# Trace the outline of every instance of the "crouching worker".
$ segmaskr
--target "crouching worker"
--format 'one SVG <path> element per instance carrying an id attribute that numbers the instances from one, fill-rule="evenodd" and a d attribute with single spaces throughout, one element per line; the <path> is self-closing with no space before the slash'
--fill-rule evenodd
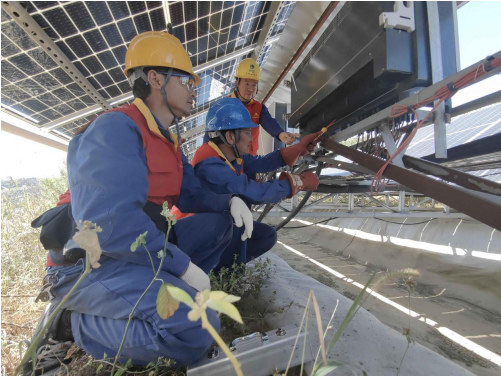
<path id="1" fill-rule="evenodd" d="M 161 214 L 162 205 L 166 200 L 171 208 L 175 204 L 184 211 L 202 213 L 177 222 L 170 233 L 168 251 L 161 268 L 160 279 L 184 290 L 193 298 L 198 291 L 210 289 L 209 272 L 216 265 L 232 239 L 235 219 L 250 239 L 252 232 L 252 215 L 243 201 L 230 193 L 217 194 L 202 187 L 181 149 L 176 136 L 168 130 L 180 117 L 189 115 L 194 98 L 194 88 L 201 80 L 193 71 L 190 59 L 177 38 L 162 32 L 147 32 L 134 37 L 126 53 L 125 74 L 132 86 L 135 99 L 133 103 L 106 112 L 98 117 L 73 138 L 68 147 L 68 173 L 72 204 L 61 205 L 63 211 L 72 208 L 66 220 L 88 220 L 103 228 L 98 235 L 103 254 L 99 261 L 101 265 L 90 273 L 71 296 L 60 319 L 55 321 L 49 331 L 57 341 L 57 333 L 68 332 L 69 324 L 76 343 L 94 358 L 113 357 L 117 354 L 132 308 L 154 277 L 151 262 L 158 268 L 161 262 L 156 253 L 164 248 L 167 225 Z M 121 362 L 131 359 L 133 365 L 145 365 L 162 357 L 175 360 L 180 367 L 199 359 L 214 341 L 202 326 L 200 321 L 191 321 L 186 317 L 190 309 L 184 304 L 167 320 L 160 319 L 156 309 L 156 297 L 162 282 L 156 282 L 141 301 L 133 316 L 121 355 Z M 47 293 L 51 298 L 49 313 L 70 290 L 85 268 L 81 258 L 77 263 L 62 265 L 50 261 L 45 280 Z M 151 260 L 143 246 L 131 253 L 130 247 L 137 237 L 146 232 L 146 246 L 153 255 Z M 210 322 L 219 331 L 220 325 L 216 311 L 207 310 Z M 53 219 L 45 218 L 43 225 L 47 225 Z"/>
<path id="2" fill-rule="evenodd" d="M 248 178 L 247 174 L 266 173 L 287 165 L 292 167 L 299 157 L 312 151 L 315 145 L 313 141 L 320 133 L 307 135 L 298 144 L 261 156 L 254 156 L 248 153 L 253 140 L 251 130 L 259 126 L 252 122 L 248 111 L 238 98 L 224 98 L 212 105 L 208 112 L 206 120 L 206 131 L 209 135 L 210 141 L 202 145 L 196 152 L 191 162 L 202 185 L 216 193 L 223 194 L 236 194 L 248 204 L 257 204 L 276 203 L 285 198 L 290 198 L 303 190 L 316 190 L 320 181 L 313 172 L 305 172 L 300 175 L 282 172 L 279 179 L 260 183 Z M 223 254 L 218 267 L 231 267 L 234 260 L 234 254 L 238 254 L 237 263 L 246 263 L 268 251 L 275 245 L 277 238 L 276 230 L 269 225 L 254 221 L 253 235 L 250 239 L 239 229 L 234 229 L 232 241 Z M 183 208 L 173 209 L 179 218 L 186 215 L 178 212 Z"/>

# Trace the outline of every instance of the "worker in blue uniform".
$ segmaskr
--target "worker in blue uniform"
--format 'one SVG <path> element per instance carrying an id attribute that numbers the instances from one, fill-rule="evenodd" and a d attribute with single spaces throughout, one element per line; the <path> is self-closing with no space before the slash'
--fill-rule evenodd
<path id="1" fill-rule="evenodd" d="M 159 277 L 165 282 L 181 288 L 193 297 L 200 291 L 210 288 L 209 271 L 218 264 L 221 255 L 231 240 L 235 226 L 241 226 L 246 237 L 251 238 L 253 221 L 250 211 L 244 202 L 233 194 L 217 194 L 202 187 L 192 168 L 181 150 L 178 136 L 168 130 L 180 117 L 189 115 L 194 98 L 194 90 L 201 80 L 193 71 L 190 59 L 179 40 L 165 32 L 146 32 L 135 37 L 131 42 L 126 55 L 124 72 L 133 89 L 134 102 L 102 114 L 75 135 L 68 147 L 68 174 L 71 198 L 72 215 L 75 220 L 88 220 L 103 228 L 98 236 L 103 251 L 99 268 L 93 269 L 69 299 L 65 307 L 66 323 L 71 322 L 71 331 L 77 345 L 96 358 L 113 357 L 117 354 L 131 310 L 154 277 L 148 254 L 143 247 L 131 252 L 130 247 L 137 237 L 147 231 L 146 246 L 154 255 L 151 262 L 160 267 L 156 252 L 164 248 L 167 225 L 160 213 L 163 202 L 167 201 L 170 208 L 176 203 L 183 211 L 201 213 L 196 216 L 178 221 L 171 232 L 168 249 Z M 162 357 L 175 360 L 178 365 L 186 365 L 200 358 L 214 341 L 201 325 L 201 321 L 191 321 L 186 317 L 190 308 L 182 304 L 173 316 L 163 321 L 156 312 L 156 298 L 161 282 L 153 285 L 135 311 L 121 355 L 122 362 L 131 359 L 133 365 L 145 365 Z M 84 269 L 83 259 L 74 264 L 59 265 L 54 263 L 47 269 L 48 292 L 52 298 L 50 307 L 56 306 L 72 287 Z M 220 325 L 216 311 L 208 310 L 209 321 L 219 331 Z M 61 332 L 56 321 L 49 333 Z"/>
<path id="2" fill-rule="evenodd" d="M 313 150 L 316 140 L 321 132 L 308 135 L 295 145 L 275 151 L 264 156 L 250 155 L 249 150 L 253 140 L 251 130 L 259 126 L 251 121 L 248 110 L 238 98 L 224 98 L 212 105 L 208 112 L 206 123 L 206 131 L 210 138 L 209 142 L 202 145 L 196 152 L 191 162 L 202 185 L 216 193 L 223 194 L 238 194 L 248 205 L 259 204 L 276 203 L 287 197 L 291 197 L 304 190 L 316 190 L 320 181 L 313 172 L 305 172 L 299 175 L 283 171 L 278 180 L 271 180 L 261 184 L 250 178 L 246 174 L 266 173 L 287 165 L 292 167 L 300 156 L 305 155 Z M 229 267 L 233 264 L 234 254 L 238 254 L 237 261 L 245 263 L 271 249 L 276 244 L 277 234 L 273 227 L 259 222 L 254 222 L 253 238 L 245 240 L 245 236 L 239 236 L 242 232 L 238 229 L 234 229 L 232 241 L 223 254 L 218 267 Z M 186 215 L 174 209 L 179 218 Z"/>

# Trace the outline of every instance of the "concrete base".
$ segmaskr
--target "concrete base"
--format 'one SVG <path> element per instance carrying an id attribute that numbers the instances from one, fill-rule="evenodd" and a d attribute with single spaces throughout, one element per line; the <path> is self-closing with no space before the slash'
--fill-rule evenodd
<path id="1" fill-rule="evenodd" d="M 326 338 L 326 344 L 340 325 L 353 302 L 336 291 L 305 275 L 293 269 L 283 260 L 271 252 L 262 256 L 270 258 L 276 268 L 276 272 L 261 292 L 260 298 L 264 301 L 272 300 L 269 308 L 270 312 L 278 312 L 268 319 L 270 325 L 277 328 L 300 323 L 310 290 L 314 291 L 319 305 L 324 329 L 330 318 L 338 299 L 339 303 L 336 314 Z M 406 337 L 383 324 L 363 308 L 361 307 L 327 358 L 339 361 L 352 367 L 359 375 L 363 370 L 372 376 L 379 375 L 395 375 L 407 345 Z M 438 354 L 414 342 L 410 347 L 403 363 L 401 375 L 449 375 L 459 376 L 472 374 Z M 310 312 L 308 328 L 310 339 L 315 350 L 319 348 L 318 333 L 313 308 Z M 347 367 L 342 367 L 330 374 L 335 375 L 354 375 Z M 282 310 L 292 302 L 290 308 Z M 306 369 L 311 371 L 312 363 Z"/>

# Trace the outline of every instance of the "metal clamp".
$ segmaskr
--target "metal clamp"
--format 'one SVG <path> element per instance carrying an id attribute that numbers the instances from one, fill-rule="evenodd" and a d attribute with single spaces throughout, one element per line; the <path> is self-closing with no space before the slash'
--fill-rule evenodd
<path id="1" fill-rule="evenodd" d="M 278 328 L 277 332 L 276 330 L 276 335 L 278 336 L 282 336 L 286 335 L 286 331 L 284 329 L 280 328 Z"/>

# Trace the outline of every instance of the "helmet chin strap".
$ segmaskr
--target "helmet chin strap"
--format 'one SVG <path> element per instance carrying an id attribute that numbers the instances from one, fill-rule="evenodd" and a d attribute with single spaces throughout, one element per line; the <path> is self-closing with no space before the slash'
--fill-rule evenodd
<path id="1" fill-rule="evenodd" d="M 176 127 L 176 131 L 178 139 L 178 142 L 181 142 L 181 138 L 179 126 L 179 120 L 172 109 L 167 99 L 165 88 L 169 81 L 172 74 L 172 68 L 169 68 L 168 71 L 167 75 L 165 77 L 165 81 L 160 91 L 164 102 L 172 114 L 174 118 L 174 122 Z"/>
<path id="2" fill-rule="evenodd" d="M 240 158 L 241 156 L 237 148 L 237 143 L 239 142 L 240 136 L 240 130 L 238 129 L 234 129 L 236 142 L 234 145 L 229 144 L 226 139 L 223 133 L 219 131 L 217 133 L 219 137 L 223 142 L 226 145 L 232 147 L 233 151 L 235 155 L 235 158 Z"/>

